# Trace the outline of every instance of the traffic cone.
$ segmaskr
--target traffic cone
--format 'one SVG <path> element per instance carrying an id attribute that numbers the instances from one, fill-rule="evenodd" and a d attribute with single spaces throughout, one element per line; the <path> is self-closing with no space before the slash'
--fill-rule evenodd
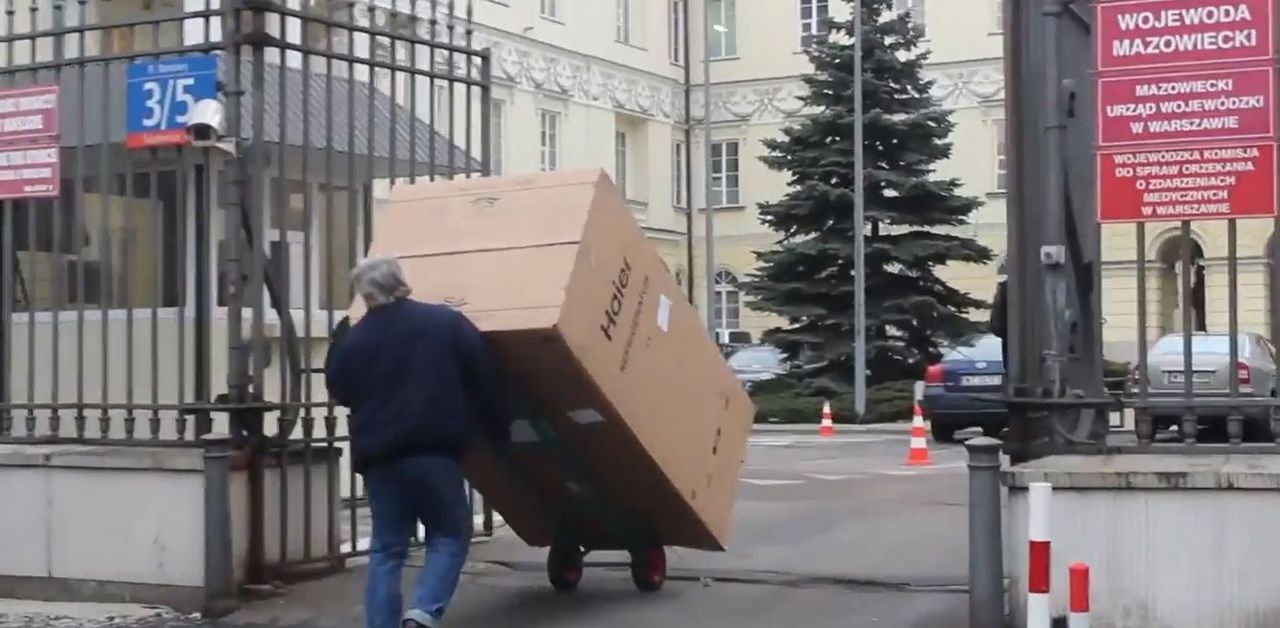
<path id="1" fill-rule="evenodd" d="M 913 416 L 908 453 L 905 464 L 912 466 L 928 466 L 932 464 L 927 443 L 923 415 L 920 405 L 916 403 L 913 407 Z"/>
<path id="2" fill-rule="evenodd" d="M 829 437 L 834 436 L 834 427 L 832 411 L 829 401 L 825 401 L 821 413 L 821 419 L 818 434 L 821 437 Z"/>

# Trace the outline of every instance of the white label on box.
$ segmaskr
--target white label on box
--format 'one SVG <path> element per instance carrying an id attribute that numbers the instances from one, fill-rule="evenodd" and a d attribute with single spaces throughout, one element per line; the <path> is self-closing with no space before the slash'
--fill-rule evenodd
<path id="1" fill-rule="evenodd" d="M 537 434 L 528 420 L 521 419 L 513 422 L 511 426 L 511 443 L 528 443 L 537 442 L 538 438 Z"/>
<path id="2" fill-rule="evenodd" d="M 574 422 L 580 425 L 588 425 L 606 421 L 600 413 L 593 409 L 588 408 L 569 412 L 568 415 Z"/>
<path id="3" fill-rule="evenodd" d="M 664 332 L 669 331 L 670 313 L 672 302 L 665 294 L 660 294 L 659 299 L 657 313 L 657 326 Z"/>

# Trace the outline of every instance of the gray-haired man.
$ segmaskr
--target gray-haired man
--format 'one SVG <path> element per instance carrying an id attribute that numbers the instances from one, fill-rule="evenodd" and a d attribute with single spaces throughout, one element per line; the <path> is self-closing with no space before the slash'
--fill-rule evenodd
<path id="1" fill-rule="evenodd" d="M 360 263 L 351 274 L 354 287 L 369 309 L 363 319 L 336 335 L 326 361 L 326 379 L 331 399 L 351 409 L 350 435 L 354 469 L 364 477 L 373 519 L 370 563 L 364 596 L 367 628 L 437 627 L 453 597 L 469 548 L 472 520 L 461 468 L 462 458 L 480 435 L 486 435 L 498 442 L 508 442 L 511 417 L 499 380 L 499 369 L 478 329 L 462 314 L 445 306 L 413 301 L 400 264 L 394 258 L 371 258 Z M 406 611 L 400 593 L 400 577 L 412 534 L 420 521 L 427 529 L 426 559 Z"/>

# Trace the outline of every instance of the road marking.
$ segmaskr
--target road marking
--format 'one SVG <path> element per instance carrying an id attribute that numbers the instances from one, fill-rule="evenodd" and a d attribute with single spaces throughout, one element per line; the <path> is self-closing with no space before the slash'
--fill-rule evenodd
<path id="1" fill-rule="evenodd" d="M 829 481 L 839 481 L 858 478 L 867 478 L 866 474 L 837 475 L 821 474 L 805 474 L 807 477 L 820 480 Z"/>
<path id="2" fill-rule="evenodd" d="M 780 480 L 754 479 L 742 478 L 741 481 L 750 484 L 760 486 L 773 486 L 788 485 L 803 484 L 805 480 Z"/>

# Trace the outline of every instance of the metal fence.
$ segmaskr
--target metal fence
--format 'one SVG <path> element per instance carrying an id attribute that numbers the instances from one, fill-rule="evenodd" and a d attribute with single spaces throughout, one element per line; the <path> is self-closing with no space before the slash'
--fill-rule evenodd
<path id="1" fill-rule="evenodd" d="M 119 0 L 3 0 L 0 27 L 0 102 L 47 119 L 25 118 L 28 125 L 56 124 L 49 135 L 0 132 L 0 438 L 0 442 L 23 444 L 78 443 L 157 447 L 197 447 L 206 433 L 233 434 L 233 467 L 248 475 L 250 511 L 249 578 L 258 582 L 296 568 L 336 564 L 365 550 L 360 540 L 368 535 L 363 489 L 347 461 L 347 416 L 325 399 L 322 368 L 329 333 L 352 299 L 346 273 L 368 247 L 379 206 L 393 185 L 427 179 L 480 176 L 488 171 L 490 52 L 472 47 L 471 7 L 452 0 L 221 0 L 162 2 Z M 216 121 L 221 112 L 219 137 L 202 136 L 201 120 Z"/>

